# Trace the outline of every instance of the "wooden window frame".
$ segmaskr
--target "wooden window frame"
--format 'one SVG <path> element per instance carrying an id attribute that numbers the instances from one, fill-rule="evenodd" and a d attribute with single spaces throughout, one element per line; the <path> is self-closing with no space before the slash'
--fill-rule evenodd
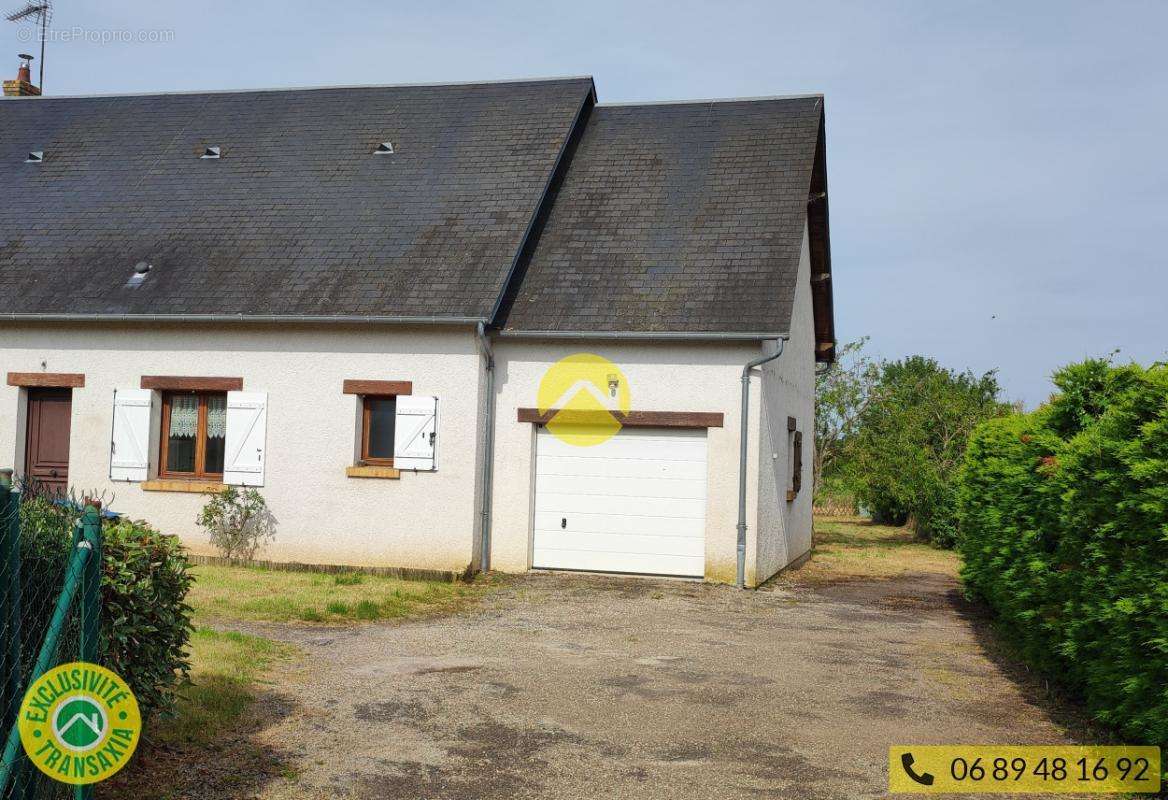
<path id="1" fill-rule="evenodd" d="M 375 393 L 358 395 L 362 406 L 361 421 L 361 443 L 358 466 L 383 467 L 394 467 L 394 460 L 392 456 L 388 458 L 380 457 L 373 457 L 369 455 L 369 443 L 371 423 L 371 409 L 367 400 L 386 400 L 391 399 L 395 401 L 395 415 L 397 394 Z"/>
<path id="2" fill-rule="evenodd" d="M 174 480 L 209 481 L 222 482 L 223 472 L 205 472 L 207 409 L 207 398 L 213 395 L 225 397 L 226 393 L 221 391 L 162 391 L 158 478 Z M 169 433 L 172 397 L 193 395 L 199 398 L 198 417 L 196 428 L 195 461 L 195 471 L 191 472 L 174 471 L 167 469 L 169 442 Z"/>
<path id="3" fill-rule="evenodd" d="M 790 483 L 787 493 L 787 503 L 793 502 L 802 488 L 803 454 L 803 433 L 797 429 L 797 418 L 789 416 L 787 428 L 789 435 L 789 440 L 792 453 Z"/>

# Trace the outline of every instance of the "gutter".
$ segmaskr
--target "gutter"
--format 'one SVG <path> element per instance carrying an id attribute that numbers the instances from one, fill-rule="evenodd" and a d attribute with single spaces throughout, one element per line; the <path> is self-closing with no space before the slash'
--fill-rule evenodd
<path id="1" fill-rule="evenodd" d="M 738 507 L 737 538 L 737 562 L 736 585 L 739 589 L 745 589 L 746 535 L 747 528 L 746 519 L 747 473 L 749 418 L 749 400 L 751 369 L 778 358 L 782 355 L 788 335 L 784 335 L 776 339 L 777 349 L 775 353 L 759 357 L 744 365 L 741 378 L 741 406 Z"/>
<path id="2" fill-rule="evenodd" d="M 481 526 L 480 572 L 485 573 L 489 570 L 490 562 L 491 528 L 491 504 L 493 488 L 493 456 L 495 400 L 495 362 L 490 340 L 486 332 L 484 323 L 480 321 L 476 327 L 477 340 L 485 360 L 486 382 L 484 405 L 485 434 L 482 473 Z"/>
<path id="3" fill-rule="evenodd" d="M 500 338 L 530 339 L 606 339 L 651 341 L 662 340 L 713 341 L 761 341 L 778 339 L 785 340 L 790 336 L 786 333 L 764 332 L 711 332 L 689 331 L 553 331 L 506 330 L 497 332 Z"/>
<path id="4" fill-rule="evenodd" d="M 483 317 L 423 316 L 418 317 L 383 315 L 304 315 L 282 314 L 257 315 L 231 314 L 111 314 L 96 313 L 88 314 L 52 313 L 0 313 L 0 321 L 19 322 L 176 322 L 209 323 L 311 323 L 435 325 L 482 324 Z"/>

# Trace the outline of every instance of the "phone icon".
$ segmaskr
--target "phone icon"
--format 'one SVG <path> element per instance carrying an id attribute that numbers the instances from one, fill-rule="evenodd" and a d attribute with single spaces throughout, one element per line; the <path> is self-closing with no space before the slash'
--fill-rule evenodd
<path id="1" fill-rule="evenodd" d="M 901 755 L 901 762 L 905 772 L 912 780 L 921 785 L 930 786 L 933 784 L 935 779 L 933 775 L 927 772 L 919 775 L 913 768 L 914 758 L 911 753 L 907 752 Z"/>

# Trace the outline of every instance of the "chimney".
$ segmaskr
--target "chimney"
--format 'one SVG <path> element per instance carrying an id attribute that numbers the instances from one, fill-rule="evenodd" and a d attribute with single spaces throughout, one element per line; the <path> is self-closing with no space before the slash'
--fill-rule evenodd
<path id="1" fill-rule="evenodd" d="M 19 58 L 22 59 L 16 79 L 3 81 L 3 93 L 6 97 L 40 96 L 40 88 L 32 84 L 31 71 L 31 63 L 33 56 L 26 54 L 19 54 Z"/>

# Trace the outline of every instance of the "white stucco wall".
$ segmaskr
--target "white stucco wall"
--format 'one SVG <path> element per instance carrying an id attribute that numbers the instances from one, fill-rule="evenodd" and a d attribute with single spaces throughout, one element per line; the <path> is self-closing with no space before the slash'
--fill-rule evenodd
<path id="1" fill-rule="evenodd" d="M 196 494 L 144 491 L 138 484 L 108 481 L 113 389 L 139 387 L 142 375 L 241 376 L 245 390 L 268 393 L 267 462 L 263 493 L 279 522 L 277 538 L 259 557 L 280 561 L 461 570 L 478 561 L 484 372 L 472 330 L 465 328 L 353 328 L 333 326 L 21 325 L 0 324 L 0 372 L 84 372 L 87 384 L 73 392 L 70 468 L 72 486 L 115 494 L 112 508 L 176 534 L 196 553 L 213 553 L 194 519 L 205 498 Z M 721 412 L 725 425 L 709 429 L 706 574 L 708 580 L 733 582 L 735 575 L 741 365 L 772 347 L 752 342 L 702 343 L 647 343 L 606 340 L 522 340 L 496 338 L 496 420 L 492 523 L 492 569 L 519 572 L 530 568 L 535 427 L 516 420 L 519 407 L 537 407 L 537 387 L 546 370 L 563 357 L 580 352 L 597 353 L 616 363 L 628 378 L 634 410 Z M 790 340 L 782 357 L 752 379 L 747 484 L 747 583 L 756 585 L 810 549 L 814 356 L 806 239 Z M 438 471 L 431 473 L 403 472 L 399 480 L 348 478 L 344 471 L 354 460 L 358 398 L 341 392 L 344 379 L 412 380 L 415 394 L 439 397 Z M 23 468 L 23 389 L 0 385 L 0 467 Z M 804 434 L 804 490 L 793 504 L 785 502 L 788 457 L 786 416 L 795 415 Z"/>
<path id="2" fill-rule="evenodd" d="M 805 228 L 789 339 L 780 358 L 761 366 L 762 419 L 758 447 L 760 469 L 758 475 L 759 509 L 756 562 L 757 578 L 761 582 L 806 554 L 811 548 L 812 524 L 812 472 L 814 439 L 815 335 L 810 280 L 810 258 L 807 232 Z M 802 432 L 803 459 L 802 488 L 792 503 L 786 502 L 786 491 L 791 486 L 792 438 L 787 429 L 787 416 L 795 417 L 798 431 Z"/>
<path id="3" fill-rule="evenodd" d="M 142 375 L 221 376 L 242 377 L 244 390 L 268 393 L 267 460 L 263 493 L 279 523 L 277 538 L 259 557 L 282 561 L 463 570 L 470 562 L 476 525 L 477 464 L 481 437 L 482 362 L 470 328 L 413 328 L 314 326 L 0 325 L 0 372 L 84 372 L 87 385 L 73 390 L 69 481 L 76 487 L 116 494 L 112 508 L 181 536 L 194 553 L 212 553 L 194 519 L 205 498 L 196 494 L 143 491 L 138 484 L 108 481 L 113 389 L 139 387 Z M 354 462 L 358 397 L 341 393 L 344 379 L 412 380 L 414 394 L 438 396 L 437 472 L 403 472 L 399 480 L 348 478 L 344 470 Z M 21 469 L 22 389 L 0 385 L 0 466 Z"/>
<path id="4" fill-rule="evenodd" d="M 706 546 L 706 579 L 733 583 L 736 571 L 736 541 L 740 408 L 740 377 L 743 364 L 760 353 L 758 343 L 637 343 L 608 340 L 551 340 L 535 342 L 504 337 L 496 341 L 497 385 L 497 424 L 495 444 L 492 540 L 492 568 L 504 571 L 524 571 L 530 567 L 531 523 L 533 494 L 535 425 L 517 422 L 518 409 L 537 407 L 537 388 L 544 374 L 557 360 L 579 352 L 595 353 L 616 363 L 628 380 L 633 411 L 722 412 L 725 416 L 724 427 L 708 430 L 708 490 Z M 747 582 L 754 585 L 758 497 L 758 447 L 750 447 L 748 470 L 748 525 Z M 752 385 L 751 436 L 757 438 L 760 418 L 759 381 Z"/>

